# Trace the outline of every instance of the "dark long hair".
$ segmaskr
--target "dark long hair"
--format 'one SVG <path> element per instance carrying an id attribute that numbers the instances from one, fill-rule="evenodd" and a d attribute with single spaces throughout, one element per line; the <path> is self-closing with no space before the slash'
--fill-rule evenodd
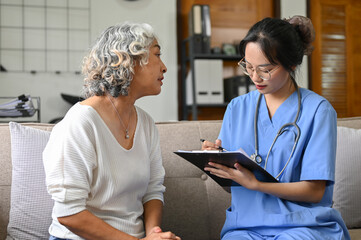
<path id="1" fill-rule="evenodd" d="M 251 27 L 246 36 L 240 43 L 239 49 L 242 59 L 245 55 L 245 49 L 247 44 L 251 42 L 258 43 L 260 46 L 264 54 L 271 64 L 277 65 L 278 64 L 282 65 L 290 74 L 293 81 L 295 81 L 295 68 L 302 63 L 303 57 L 308 44 L 304 43 L 302 33 L 299 28 L 300 27 L 291 24 L 285 20 L 274 18 L 265 18 Z"/>

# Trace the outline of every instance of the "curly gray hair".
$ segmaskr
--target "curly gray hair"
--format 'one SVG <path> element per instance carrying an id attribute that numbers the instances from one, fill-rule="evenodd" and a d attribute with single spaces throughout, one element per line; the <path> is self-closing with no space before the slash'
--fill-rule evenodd
<path id="1" fill-rule="evenodd" d="M 151 26 L 147 24 L 129 23 L 127 22 L 119 25 L 112 26 L 106 29 L 95 42 L 88 55 L 84 58 L 82 70 L 84 77 L 83 96 L 87 98 L 95 95 L 100 96 L 104 95 L 108 92 L 114 97 L 121 95 L 127 96 L 130 84 L 133 78 L 135 64 L 137 63 L 144 67 L 148 62 L 150 46 L 156 37 Z"/>

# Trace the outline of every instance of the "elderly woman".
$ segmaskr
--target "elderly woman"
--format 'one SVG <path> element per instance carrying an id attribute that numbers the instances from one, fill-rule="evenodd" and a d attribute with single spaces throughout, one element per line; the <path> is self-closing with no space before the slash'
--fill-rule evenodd
<path id="1" fill-rule="evenodd" d="M 146 112 L 134 105 L 136 100 L 144 96 L 155 95 L 160 93 L 166 67 L 160 57 L 160 47 L 151 27 L 147 24 L 138 24 L 126 23 L 110 27 L 103 32 L 84 61 L 83 72 L 85 76 L 84 95 L 86 99 L 74 105 L 68 112 L 62 121 L 55 126 L 43 155 L 48 190 L 55 202 L 52 215 L 53 221 L 49 229 L 50 239 L 145 239 L 181 239 L 170 232 L 163 232 L 160 228 L 165 187 L 163 186 L 164 172 L 160 151 L 158 134 L 153 120 Z"/>

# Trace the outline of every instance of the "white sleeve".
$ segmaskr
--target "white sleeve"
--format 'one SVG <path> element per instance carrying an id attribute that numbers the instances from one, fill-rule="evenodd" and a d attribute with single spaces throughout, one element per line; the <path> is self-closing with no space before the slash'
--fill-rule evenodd
<path id="1" fill-rule="evenodd" d="M 92 174 L 93 170 L 97 165 L 96 158 L 94 132 L 91 126 L 88 122 L 78 118 L 74 119 L 70 118 L 65 120 L 54 127 L 49 141 L 43 153 L 43 158 L 46 177 L 46 182 L 48 191 L 55 203 L 53 214 L 58 217 L 71 215 L 79 212 L 85 210 L 86 200 L 88 197 L 93 176 Z"/>
<path id="2" fill-rule="evenodd" d="M 155 125 L 153 120 L 149 117 L 148 125 L 149 127 L 149 132 L 150 136 L 148 142 L 150 149 L 150 179 L 147 191 L 143 198 L 143 204 L 148 201 L 155 199 L 161 200 L 164 203 L 163 194 L 165 191 L 165 186 L 163 185 L 164 181 L 165 171 L 162 164 L 162 159 L 160 147 L 158 131 Z"/>

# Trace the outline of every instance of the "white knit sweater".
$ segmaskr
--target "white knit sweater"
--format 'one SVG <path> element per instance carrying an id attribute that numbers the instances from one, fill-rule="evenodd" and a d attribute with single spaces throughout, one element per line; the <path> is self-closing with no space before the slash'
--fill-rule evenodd
<path id="1" fill-rule="evenodd" d="M 165 175 L 160 152 L 158 133 L 152 118 L 140 108 L 136 107 L 137 116 L 138 120 L 134 138 L 133 147 L 129 150 L 124 149 L 117 141 L 98 113 L 91 107 L 77 103 L 68 112 L 63 120 L 54 127 L 49 141 L 43 153 L 43 158 L 46 175 L 46 182 L 48 190 L 55 202 L 52 215 L 53 221 L 49 229 L 51 235 L 62 238 L 77 239 L 82 239 L 71 232 L 57 221 L 57 217 L 72 215 L 86 209 L 112 226 L 122 231 L 139 238 L 145 236 L 142 217 L 143 211 L 143 204 L 149 200 L 156 199 L 163 201 L 163 193 L 165 189 L 163 182 Z"/>

